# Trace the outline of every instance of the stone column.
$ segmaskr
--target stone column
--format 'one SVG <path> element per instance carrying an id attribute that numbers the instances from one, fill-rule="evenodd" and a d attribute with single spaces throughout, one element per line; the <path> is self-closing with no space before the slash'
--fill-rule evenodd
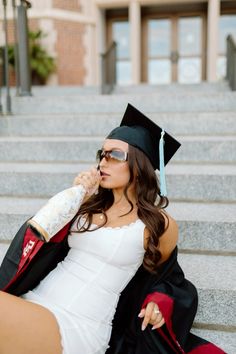
<path id="1" fill-rule="evenodd" d="M 217 67 L 218 45 L 219 22 L 220 10 L 220 0 L 208 0 L 208 7 L 207 30 L 207 81 L 212 82 L 216 81 L 217 77 L 217 72 L 216 74 Z"/>
<path id="2" fill-rule="evenodd" d="M 97 56 L 97 43 L 96 14 L 97 8 L 95 3 L 91 0 L 79 0 L 82 7 L 83 15 L 87 17 L 89 21 L 86 25 L 83 37 L 84 49 L 85 47 L 84 64 L 86 73 L 85 75 L 84 84 L 89 86 L 93 86 L 98 84 L 98 74 L 99 70 L 98 65 L 99 67 Z"/>
<path id="3" fill-rule="evenodd" d="M 130 33 L 130 49 L 132 73 L 132 84 L 139 84 L 141 80 L 141 10 L 139 2 L 135 0 L 131 0 L 129 7 L 129 11 Z"/>

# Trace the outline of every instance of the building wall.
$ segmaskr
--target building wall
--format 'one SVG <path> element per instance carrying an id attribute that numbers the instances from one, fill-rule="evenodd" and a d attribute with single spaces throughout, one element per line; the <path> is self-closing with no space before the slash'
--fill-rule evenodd
<path id="1" fill-rule="evenodd" d="M 32 18 L 38 17 L 38 27 L 42 29 L 47 35 L 42 43 L 47 49 L 51 56 L 55 58 L 57 70 L 55 74 L 51 75 L 48 81 L 48 84 L 70 85 L 84 85 L 86 76 L 85 63 L 85 54 L 86 50 L 83 39 L 87 24 L 82 22 L 82 8 L 79 0 L 52 0 L 44 4 L 45 7 L 37 0 L 32 1 L 33 8 L 29 12 L 30 23 L 30 29 Z"/>
<path id="2" fill-rule="evenodd" d="M 49 54 L 55 58 L 57 69 L 55 74 L 51 75 L 47 83 L 53 85 L 59 84 L 64 85 L 96 85 L 100 83 L 100 54 L 105 51 L 107 44 L 107 27 L 105 10 L 111 9 L 119 11 L 119 9 L 126 9 L 127 16 L 131 29 L 132 41 L 130 41 L 132 76 L 132 83 L 139 83 L 143 77 L 143 70 L 141 54 L 142 49 L 141 42 L 142 10 L 148 7 L 165 5 L 166 9 L 171 13 L 177 5 L 184 9 L 184 7 L 197 6 L 201 7 L 203 3 L 206 5 L 206 52 L 205 79 L 212 81 L 216 80 L 216 70 L 218 30 L 218 23 L 220 11 L 220 4 L 227 3 L 223 0 L 157 0 L 55 0 L 31 0 L 32 8 L 28 10 L 29 28 L 32 30 L 42 29 L 47 35 L 42 41 L 42 45 L 46 48 Z M 8 2 L 9 34 L 9 43 L 14 42 L 12 19 L 12 11 L 10 2 Z M 4 43 L 3 31 L 0 31 L 0 46 Z M 227 1 L 228 8 L 234 3 L 236 8 L 235 1 Z M 1 4 L 0 7 L 0 26 L 2 26 L 2 21 Z"/>
<path id="3" fill-rule="evenodd" d="M 28 10 L 28 20 L 29 30 L 34 31 L 41 29 L 46 35 L 41 41 L 42 45 L 51 56 L 55 58 L 56 66 L 56 72 L 50 76 L 47 83 L 53 85 L 57 84 L 66 85 L 82 85 L 88 83 L 87 77 L 89 76 L 87 61 L 89 51 L 85 46 L 85 36 L 87 39 L 87 27 L 91 26 L 91 20 L 89 16 L 85 17 L 83 11 L 80 0 L 31 0 L 32 8 Z M 9 43 L 14 43 L 14 28 L 12 18 L 12 9 L 8 1 L 8 35 Z M 0 30 L 0 45 L 4 45 L 5 42 L 4 33 Z M 15 83 L 14 75 L 11 70 L 10 74 L 11 78 L 11 84 Z M 0 26 L 4 26 L 1 16 L 1 4 L 0 6 Z"/>
<path id="4" fill-rule="evenodd" d="M 54 8 L 58 8 L 63 10 L 79 12 L 81 11 L 81 5 L 79 0 L 69 0 L 71 1 L 65 0 L 53 0 L 52 3 L 52 7 Z"/>
<path id="5" fill-rule="evenodd" d="M 129 52 L 129 62 L 131 73 L 125 70 L 123 76 L 127 82 L 127 77 L 130 77 L 129 82 L 135 84 L 140 83 L 143 77 L 146 83 L 147 78 L 145 74 L 147 70 L 147 61 L 145 55 L 147 58 L 147 36 L 142 35 L 143 31 L 144 16 L 155 17 L 161 17 L 166 18 L 177 17 L 177 21 L 175 21 L 175 29 L 172 33 L 177 33 L 178 27 L 178 17 L 190 15 L 191 13 L 201 13 L 203 27 L 202 48 L 202 80 L 213 81 L 218 81 L 217 73 L 219 61 L 219 33 L 221 15 L 228 13 L 234 14 L 234 28 L 233 30 L 236 36 L 236 4 L 235 0 L 170 0 L 116 0 L 112 1 L 106 0 L 94 0 L 101 13 L 105 9 L 110 9 L 110 23 L 115 17 L 119 22 L 119 16 L 129 23 L 129 33 L 120 40 L 122 41 L 129 37 L 129 43 L 128 48 Z M 104 29 L 98 24 L 97 28 L 100 38 L 100 43 L 103 35 Z M 180 60 L 175 66 L 171 60 L 172 73 L 178 71 Z M 123 9 L 128 9 L 128 14 L 124 14 Z M 177 46 L 177 53 L 180 59 L 180 52 Z M 178 80 L 175 74 L 171 80 Z M 172 48 L 172 52 L 176 52 L 176 48 Z M 108 28 L 108 37 L 110 37 Z M 225 61 L 225 57 L 221 58 Z"/>
<path id="6" fill-rule="evenodd" d="M 63 85 L 74 84 L 80 85 L 84 84 L 86 74 L 85 70 L 84 59 L 86 48 L 85 50 L 84 44 L 81 39 L 83 38 L 85 30 L 85 26 L 82 24 L 73 22 L 71 23 L 67 21 L 59 20 L 54 20 L 54 28 L 57 34 L 57 39 L 55 45 L 55 50 L 57 54 L 57 63 L 58 79 L 58 83 Z"/>

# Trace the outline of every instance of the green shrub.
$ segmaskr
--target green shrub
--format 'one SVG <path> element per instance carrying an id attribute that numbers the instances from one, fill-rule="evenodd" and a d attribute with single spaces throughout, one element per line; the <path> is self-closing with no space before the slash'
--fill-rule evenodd
<path id="1" fill-rule="evenodd" d="M 32 84 L 45 84 L 50 74 L 54 72 L 56 68 L 55 61 L 53 57 L 49 56 L 46 50 L 42 46 L 40 42 L 41 39 L 47 35 L 40 30 L 34 32 L 29 30 L 29 52 L 30 66 L 32 78 Z M 9 45 L 8 48 L 9 63 L 15 68 L 15 58 L 14 45 Z"/>

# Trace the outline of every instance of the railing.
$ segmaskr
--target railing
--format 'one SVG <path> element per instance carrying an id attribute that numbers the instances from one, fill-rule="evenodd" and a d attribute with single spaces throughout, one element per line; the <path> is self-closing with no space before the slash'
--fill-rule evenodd
<path id="1" fill-rule="evenodd" d="M 4 63 L 2 72 L 3 71 L 2 76 L 3 74 L 4 78 L 6 89 L 6 112 L 7 114 L 11 114 L 11 100 L 9 82 L 9 75 L 8 56 L 8 31 L 7 12 L 7 1 L 5 0 L 2 1 L 3 9 L 3 13 L 4 17 L 3 20 L 3 24 L 5 36 L 5 45 L 3 49 L 2 61 L 3 65 Z M 2 104 L 1 106 L 1 113 L 3 113 Z"/>
<path id="2" fill-rule="evenodd" d="M 3 51 L 1 47 L 0 50 L 0 115 L 4 114 L 3 113 L 2 99 L 2 95 L 3 79 Z"/>
<path id="3" fill-rule="evenodd" d="M 116 83 L 116 56 L 117 58 L 116 50 L 117 46 L 116 42 L 113 42 L 106 52 L 106 53 L 102 54 L 101 57 L 101 76 L 102 74 L 101 93 L 104 94 L 110 94 L 114 88 L 114 87 Z"/>
<path id="4" fill-rule="evenodd" d="M 236 91 L 236 44 L 234 38 L 230 34 L 227 38 L 227 56 L 226 63 L 227 61 L 226 68 L 226 79 L 227 79 L 232 90 Z"/>
<path id="5" fill-rule="evenodd" d="M 15 62 L 14 66 L 15 70 L 16 88 L 16 96 L 31 96 L 31 85 L 28 49 L 28 32 L 27 9 L 31 6 L 29 1 L 25 0 L 11 0 L 11 2 L 6 0 L 2 0 L 3 14 L 4 42 L 4 44 L 0 53 L 0 70 L 1 74 L 0 81 L 0 114 L 11 114 L 11 103 L 10 88 L 9 67 L 8 48 L 9 44 L 8 35 L 8 23 L 9 19 L 7 16 L 7 10 L 10 5 L 12 8 L 12 14 L 11 21 L 13 22 L 14 34 L 14 58 Z M 6 102 L 4 111 L 2 103 L 3 93 L 5 93 Z M 5 89 L 3 90 L 4 85 Z M 1 2 L 0 7 L 1 9 Z"/>

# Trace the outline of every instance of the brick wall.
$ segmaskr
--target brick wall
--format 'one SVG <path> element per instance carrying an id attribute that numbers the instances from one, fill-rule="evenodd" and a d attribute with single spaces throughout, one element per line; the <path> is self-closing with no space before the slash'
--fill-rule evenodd
<path id="1" fill-rule="evenodd" d="M 85 56 L 85 49 L 83 41 L 83 38 L 86 25 L 70 21 L 54 20 L 53 25 L 56 32 L 56 42 L 55 46 L 56 60 L 56 65 L 57 67 L 55 75 L 57 78 L 58 85 L 80 85 L 84 84 L 86 73 L 84 64 Z M 68 10 L 74 10 L 78 11 L 79 5 L 79 1 L 58 0 L 53 2 L 58 4 L 57 5 L 64 6 Z M 8 35 L 9 43 L 14 43 L 14 30 L 13 21 L 8 21 Z M 40 20 L 36 19 L 29 19 L 29 30 L 35 31 L 40 28 Z M 12 67 L 10 67 L 10 84 L 15 86 L 15 76 Z M 2 80 L 2 73 L 0 68 L 0 80 Z"/>
<path id="2" fill-rule="evenodd" d="M 84 82 L 85 75 L 84 60 L 85 50 L 82 39 L 85 29 L 85 25 L 79 23 L 64 21 L 54 21 L 54 25 L 57 33 L 57 40 L 56 44 L 57 60 L 58 84 L 67 85 L 73 84 L 82 85 Z"/>
<path id="3" fill-rule="evenodd" d="M 37 19 L 33 19 L 29 18 L 28 25 L 30 31 L 34 31 L 34 32 L 38 30 L 39 28 L 39 20 Z"/>
<path id="4" fill-rule="evenodd" d="M 77 11 L 75 12 L 81 11 L 81 7 L 80 2 L 79 0 L 53 0 L 52 5 L 53 8 L 57 8 L 70 11 Z"/>

